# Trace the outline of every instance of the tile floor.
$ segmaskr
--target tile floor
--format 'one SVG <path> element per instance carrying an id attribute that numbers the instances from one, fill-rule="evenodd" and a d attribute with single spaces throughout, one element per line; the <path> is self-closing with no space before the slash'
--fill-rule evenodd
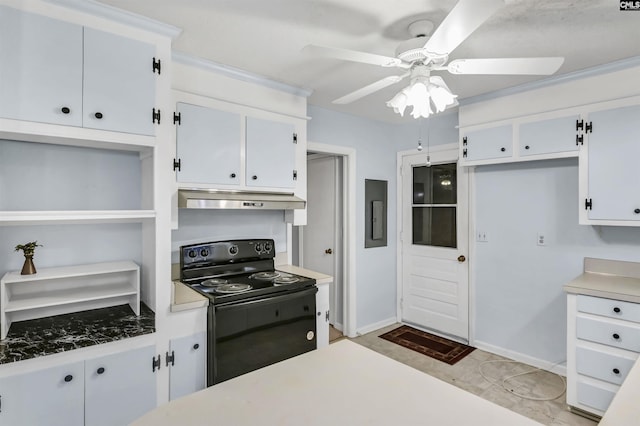
<path id="1" fill-rule="evenodd" d="M 499 384 L 493 384 L 482 377 L 479 369 L 482 365 L 482 371 L 486 377 L 499 382 L 507 376 L 530 370 L 532 368 L 519 363 L 484 363 L 487 361 L 507 359 L 502 357 L 477 349 L 453 366 L 444 363 L 382 339 L 377 336 L 400 326 L 396 324 L 350 340 L 468 391 L 488 400 L 533 419 L 545 425 L 556 426 L 574 425 L 579 426 L 593 426 L 597 423 L 567 411 L 564 393 L 552 401 L 537 401 L 521 398 L 507 391 Z M 561 393 L 564 385 L 558 377 L 545 371 L 540 371 L 535 373 L 515 378 L 508 382 L 508 387 L 520 394 L 541 398 L 550 397 Z"/>

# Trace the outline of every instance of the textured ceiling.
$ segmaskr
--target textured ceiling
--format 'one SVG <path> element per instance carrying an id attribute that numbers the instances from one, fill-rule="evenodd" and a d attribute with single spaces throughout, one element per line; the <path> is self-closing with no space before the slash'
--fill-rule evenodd
<path id="1" fill-rule="evenodd" d="M 454 0 L 148 0 L 101 0 L 100 2 L 152 18 L 181 28 L 183 32 L 174 42 L 174 50 L 238 68 L 292 85 L 313 90 L 308 103 L 368 118 L 391 122 L 406 122 L 412 119 L 394 114 L 384 103 L 404 86 L 399 83 L 347 105 L 334 105 L 331 101 L 386 76 L 402 74 L 403 70 L 323 58 L 314 58 L 300 51 L 305 45 L 312 44 L 344 48 L 393 57 L 397 44 L 409 37 L 407 25 L 419 19 L 429 19 L 437 26 L 455 5 Z M 450 54 L 450 60 L 460 58 L 565 56 L 565 61 L 556 76 L 622 59 L 640 56 L 640 12 L 619 11 L 619 0 L 506 0 L 505 5 Z M 434 75 L 441 75 L 454 93 L 461 99 L 549 77 L 541 76 L 461 76 L 438 70 Z"/>

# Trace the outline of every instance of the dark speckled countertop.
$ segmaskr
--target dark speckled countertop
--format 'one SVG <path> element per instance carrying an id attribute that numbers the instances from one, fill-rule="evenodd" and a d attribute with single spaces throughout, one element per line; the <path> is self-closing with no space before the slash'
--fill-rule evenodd
<path id="1" fill-rule="evenodd" d="M 153 311 L 141 302 L 140 309 L 140 316 L 136 316 L 128 305 L 117 306 L 18 322 L 13 323 L 5 340 L 0 341 L 0 364 L 4 364 L 72 350 L 84 347 L 106 343 L 155 332 L 155 315 Z"/>

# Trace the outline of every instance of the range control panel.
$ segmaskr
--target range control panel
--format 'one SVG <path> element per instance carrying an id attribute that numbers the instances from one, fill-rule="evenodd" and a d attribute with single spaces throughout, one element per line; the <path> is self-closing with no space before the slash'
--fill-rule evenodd
<path id="1" fill-rule="evenodd" d="M 270 239 L 259 239 L 255 240 L 238 240 L 211 242 L 188 245 L 181 247 L 181 266 L 196 264 L 216 264 L 233 263 L 247 261 L 254 259 L 271 259 L 275 257 L 275 247 L 274 240 Z"/>

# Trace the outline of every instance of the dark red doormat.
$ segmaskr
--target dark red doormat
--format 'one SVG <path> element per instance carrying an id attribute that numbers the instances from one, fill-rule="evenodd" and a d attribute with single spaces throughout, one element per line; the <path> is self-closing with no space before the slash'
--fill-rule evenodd
<path id="1" fill-rule="evenodd" d="M 475 348 L 444 338 L 404 325 L 391 331 L 379 336 L 379 337 L 428 356 L 451 365 L 455 364 L 474 350 Z"/>

